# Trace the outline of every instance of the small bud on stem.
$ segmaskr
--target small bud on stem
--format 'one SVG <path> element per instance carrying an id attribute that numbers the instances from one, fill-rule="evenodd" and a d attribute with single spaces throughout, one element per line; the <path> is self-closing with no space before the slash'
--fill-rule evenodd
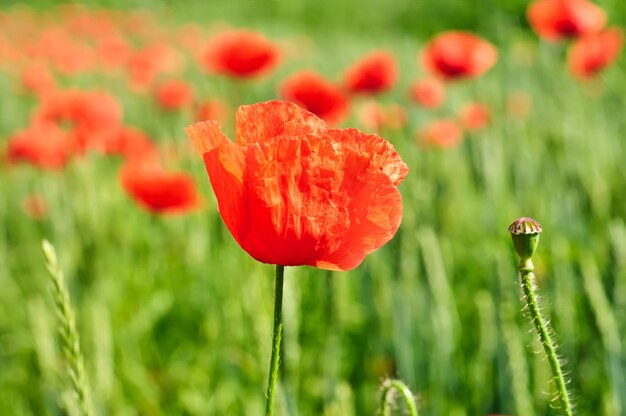
<path id="1" fill-rule="evenodd" d="M 573 416 L 573 411 L 560 363 L 556 351 L 556 343 L 551 337 L 547 322 L 544 318 L 539 307 L 539 300 L 535 290 L 534 266 L 531 259 L 538 245 L 539 236 L 542 231 L 541 225 L 532 218 L 522 217 L 513 222 L 509 227 L 515 249 L 520 258 L 519 269 L 521 282 L 532 323 L 536 330 L 548 359 L 564 414 L 568 416 Z"/>

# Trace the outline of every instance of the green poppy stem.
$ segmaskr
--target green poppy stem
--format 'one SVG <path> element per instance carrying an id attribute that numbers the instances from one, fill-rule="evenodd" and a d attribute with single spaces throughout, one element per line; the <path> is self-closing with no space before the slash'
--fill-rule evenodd
<path id="1" fill-rule="evenodd" d="M 408 387 L 400 380 L 388 379 L 383 382 L 382 388 L 383 387 L 381 402 L 381 416 L 391 416 L 391 404 L 393 403 L 392 394 L 395 391 L 399 392 L 408 410 L 410 416 L 419 416 L 413 395 Z"/>
<path id="2" fill-rule="evenodd" d="M 265 416 L 273 416 L 274 410 L 276 383 L 278 376 L 282 330 L 283 325 L 282 318 L 282 308 L 284 273 L 284 266 L 276 265 L 275 282 L 274 313 L 274 322 L 272 348 L 267 393 L 267 398 Z"/>
<path id="3" fill-rule="evenodd" d="M 554 378 L 558 395 L 565 415 L 569 416 L 573 416 L 573 410 L 567 389 L 566 383 L 556 351 L 556 348 L 548 330 L 547 323 L 543 317 L 538 304 L 538 300 L 535 291 L 535 278 L 533 272 L 534 268 L 532 263 L 529 259 L 521 262 L 519 267 L 522 285 L 532 322 L 534 325 L 548 359 Z"/>

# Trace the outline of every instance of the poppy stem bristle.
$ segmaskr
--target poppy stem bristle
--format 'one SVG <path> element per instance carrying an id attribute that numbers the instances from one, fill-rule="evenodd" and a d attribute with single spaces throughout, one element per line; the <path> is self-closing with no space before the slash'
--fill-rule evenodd
<path id="1" fill-rule="evenodd" d="M 273 416 L 274 410 L 276 383 L 278 376 L 282 330 L 283 325 L 282 316 L 282 306 L 284 274 L 284 266 L 276 265 L 275 282 L 274 313 L 274 320 L 272 348 L 269 376 L 268 380 L 267 397 L 265 416 Z"/>
<path id="2" fill-rule="evenodd" d="M 535 329 L 549 361 L 558 396 L 562 406 L 562 410 L 566 416 L 573 416 L 573 409 L 560 362 L 556 350 L 556 343 L 551 335 L 548 322 L 544 317 L 539 306 L 539 300 L 535 286 L 534 266 L 531 259 L 538 245 L 540 233 L 542 232 L 542 226 L 535 220 L 528 217 L 522 217 L 513 222 L 509 228 L 516 251 L 520 259 L 518 267 L 527 308 L 529 312 L 531 321 Z"/>
<path id="3" fill-rule="evenodd" d="M 396 392 L 400 393 L 410 416 L 419 416 L 415 402 L 414 396 L 406 384 L 399 380 L 395 379 L 385 379 L 382 384 L 381 412 L 381 416 L 391 416 L 391 409 L 393 402 L 393 393 Z"/>
<path id="4" fill-rule="evenodd" d="M 535 279 L 533 271 L 532 262 L 528 261 L 520 264 L 520 268 L 521 282 L 531 319 L 548 359 L 553 375 L 557 390 L 557 393 L 561 402 L 563 412 L 568 416 L 573 416 L 572 406 L 560 362 L 556 350 L 556 345 L 550 334 L 547 321 L 544 318 L 539 307 L 538 297 L 535 292 Z"/>

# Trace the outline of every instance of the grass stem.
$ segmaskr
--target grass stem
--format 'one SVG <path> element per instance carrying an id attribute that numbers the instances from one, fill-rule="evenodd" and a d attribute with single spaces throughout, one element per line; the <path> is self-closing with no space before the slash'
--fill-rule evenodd
<path id="1" fill-rule="evenodd" d="M 80 414 L 84 416 L 92 416 L 93 412 L 90 401 L 88 383 L 86 377 L 84 363 L 84 359 L 80 349 L 79 335 L 76 327 L 74 314 L 71 305 L 63 274 L 59 267 L 55 250 L 53 246 L 46 240 L 43 240 L 42 246 L 46 259 L 46 265 L 51 277 L 53 292 L 57 315 L 60 323 L 59 330 L 68 367 L 68 374 L 73 387 Z"/>
<path id="2" fill-rule="evenodd" d="M 393 392 L 399 392 L 408 410 L 410 416 L 419 416 L 413 395 L 407 385 L 400 380 L 392 379 L 388 379 L 383 382 L 382 398 L 381 399 L 381 416 L 391 416 L 391 406 L 393 402 Z"/>

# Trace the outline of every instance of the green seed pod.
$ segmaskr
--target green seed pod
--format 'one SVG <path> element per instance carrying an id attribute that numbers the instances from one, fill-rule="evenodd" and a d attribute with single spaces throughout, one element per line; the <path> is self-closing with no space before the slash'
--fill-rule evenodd
<path id="1" fill-rule="evenodd" d="M 524 262 L 531 259 L 538 245 L 540 233 L 542 232 L 542 226 L 535 220 L 528 217 L 521 217 L 514 221 L 509 227 L 515 249 L 522 262 Z"/>

